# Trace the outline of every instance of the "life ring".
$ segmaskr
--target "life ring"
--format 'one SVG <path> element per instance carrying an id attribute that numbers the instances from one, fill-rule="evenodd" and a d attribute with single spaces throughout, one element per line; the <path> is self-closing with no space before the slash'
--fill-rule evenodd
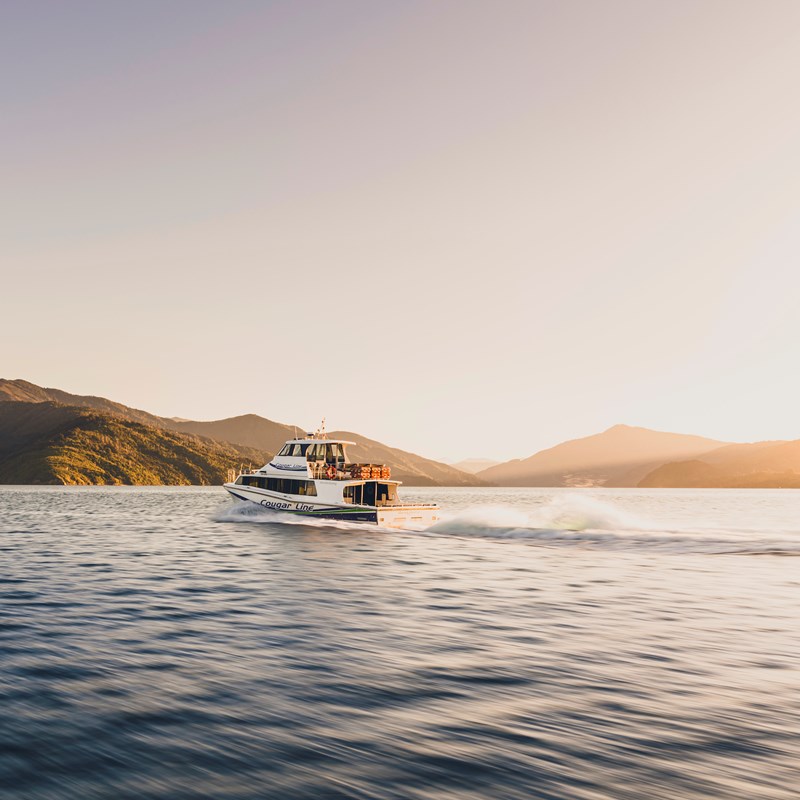
<path id="1" fill-rule="evenodd" d="M 326 474 L 327 479 L 331 480 L 335 479 L 337 471 L 335 466 L 331 465 L 327 465 Z"/>

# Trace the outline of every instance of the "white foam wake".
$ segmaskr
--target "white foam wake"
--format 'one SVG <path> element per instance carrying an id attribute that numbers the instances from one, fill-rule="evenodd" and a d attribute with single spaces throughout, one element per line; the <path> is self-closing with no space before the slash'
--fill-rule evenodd
<path id="1" fill-rule="evenodd" d="M 613 550 L 655 550 L 678 553 L 687 553 L 800 556 L 800 535 L 779 531 L 767 538 L 743 530 L 679 529 L 639 516 L 596 497 L 577 494 L 558 494 L 547 503 L 529 510 L 495 504 L 474 506 L 452 514 L 443 513 L 443 519 L 426 530 L 406 533 L 428 536 L 474 537 L 499 540 L 523 540 L 546 546 L 582 546 Z M 213 517 L 215 521 L 225 523 L 245 523 L 337 529 L 343 532 L 361 532 L 400 533 L 368 523 L 347 522 L 303 517 L 264 508 L 253 503 L 236 502 L 222 507 Z"/>
<path id="2" fill-rule="evenodd" d="M 580 545 L 601 547 L 605 549 L 653 549 L 674 552 L 688 552 L 722 554 L 751 554 L 800 555 L 800 538 L 785 534 L 770 539 L 754 538 L 752 533 L 727 530 L 676 530 L 669 525 L 634 514 L 595 497 L 581 494 L 559 494 L 546 504 L 527 512 L 503 505 L 485 505 L 472 507 L 448 516 L 428 529 L 427 534 L 522 540 L 548 545 Z"/>
<path id="3" fill-rule="evenodd" d="M 596 530 L 601 531 L 639 530 L 653 530 L 653 523 L 591 496 L 576 494 L 566 494 L 555 497 L 547 504 L 528 512 L 502 505 L 488 505 L 476 506 L 446 517 L 430 529 L 442 532 L 457 532 L 462 529 L 539 529 L 570 531 Z"/>

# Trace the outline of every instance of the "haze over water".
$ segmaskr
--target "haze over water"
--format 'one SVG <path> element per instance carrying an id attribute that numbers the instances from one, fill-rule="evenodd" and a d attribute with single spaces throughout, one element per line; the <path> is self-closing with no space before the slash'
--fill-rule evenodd
<path id="1" fill-rule="evenodd" d="M 593 491 L 516 489 L 406 490 L 408 500 L 438 500 L 449 517 L 430 531 L 415 533 L 297 524 L 231 504 L 217 488 L 0 488 L 0 543 L 5 561 L 0 587 L 0 782 L 9 798 L 425 798 L 592 798 L 795 798 L 800 780 L 800 573 L 800 494 L 792 491 Z"/>

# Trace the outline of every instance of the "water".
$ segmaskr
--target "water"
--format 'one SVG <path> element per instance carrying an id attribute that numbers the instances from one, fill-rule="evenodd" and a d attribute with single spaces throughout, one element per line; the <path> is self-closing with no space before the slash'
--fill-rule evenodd
<path id="1" fill-rule="evenodd" d="M 268 512 L 232 506 L 216 488 L 0 488 L 0 784 L 4 798 L 91 800 L 95 798 L 313 798 L 646 800 L 665 798 L 798 798 L 800 791 L 800 508 L 799 491 L 406 490 L 406 499 L 439 500 L 449 517 L 429 531 L 407 533 L 279 521 Z"/>

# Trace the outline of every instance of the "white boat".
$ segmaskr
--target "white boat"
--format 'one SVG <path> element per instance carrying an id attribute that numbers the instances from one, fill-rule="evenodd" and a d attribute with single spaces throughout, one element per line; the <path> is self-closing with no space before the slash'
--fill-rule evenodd
<path id="1" fill-rule="evenodd" d="M 289 440 L 275 457 L 260 469 L 242 471 L 234 482 L 224 483 L 224 488 L 237 499 L 258 504 L 267 509 L 304 517 L 377 524 L 384 527 L 424 529 L 439 519 L 439 510 L 436 504 L 404 504 L 397 498 L 400 481 L 392 480 L 390 468 L 383 464 L 352 463 L 347 460 L 346 447 L 356 443 L 325 438 L 324 434 Z"/>

